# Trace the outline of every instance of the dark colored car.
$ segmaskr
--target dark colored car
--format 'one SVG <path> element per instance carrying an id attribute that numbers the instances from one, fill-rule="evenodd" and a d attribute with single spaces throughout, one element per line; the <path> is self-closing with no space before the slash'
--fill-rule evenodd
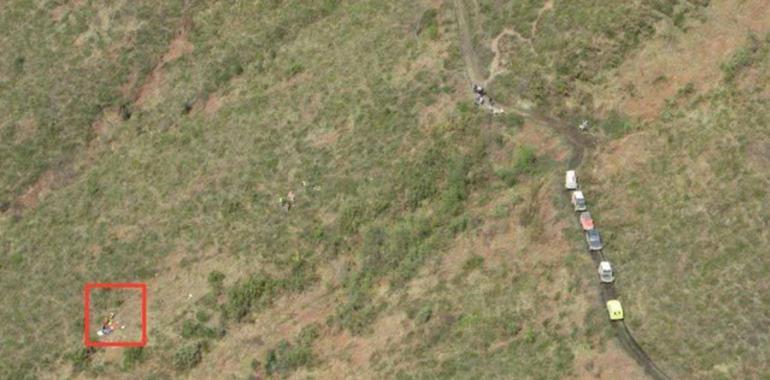
<path id="1" fill-rule="evenodd" d="M 601 250 L 603 246 L 599 232 L 595 229 L 591 229 L 593 230 L 586 231 L 585 235 L 589 250 L 596 251 Z"/>

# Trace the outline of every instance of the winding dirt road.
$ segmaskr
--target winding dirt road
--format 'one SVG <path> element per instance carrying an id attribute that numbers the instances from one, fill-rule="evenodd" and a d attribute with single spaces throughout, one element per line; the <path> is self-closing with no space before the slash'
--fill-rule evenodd
<path id="1" fill-rule="evenodd" d="M 571 126 L 564 122 L 553 117 L 512 105 L 505 105 L 506 112 L 512 112 L 527 118 L 532 123 L 554 129 L 565 138 L 572 151 L 568 164 L 572 168 L 576 167 L 581 163 L 586 151 L 596 146 L 591 136 L 580 132 L 576 126 Z M 467 77 L 470 83 L 487 83 L 491 78 L 483 79 L 483 71 L 479 62 L 478 56 L 475 52 L 472 41 L 467 11 L 462 0 L 453 0 L 458 27 L 458 31 L 462 54 L 465 64 Z M 504 30 L 502 34 L 511 34 L 509 30 Z"/>
<path id="2" fill-rule="evenodd" d="M 595 141 L 589 134 L 583 133 L 575 126 L 570 125 L 556 118 L 538 112 L 534 112 L 515 106 L 505 105 L 506 112 L 513 112 L 525 117 L 531 122 L 537 125 L 553 129 L 561 135 L 570 148 L 571 152 L 567 167 L 574 169 L 580 165 L 586 153 L 595 147 Z M 479 59 L 474 49 L 471 36 L 467 10 L 462 0 L 453 0 L 458 27 L 458 36 L 469 82 L 474 83 L 487 83 L 500 68 L 495 66 L 490 69 L 491 78 L 484 78 Z M 648 375 L 657 380 L 668 380 L 669 378 L 654 362 L 638 343 L 624 321 L 610 322 L 615 329 L 616 336 L 626 350 L 645 371 Z M 617 298 L 616 290 L 613 284 L 604 284 L 599 282 L 599 297 L 603 308 L 608 300 Z M 591 256 L 596 266 L 604 259 L 603 252 L 591 252 Z M 533 32 L 537 27 L 533 25 Z M 503 31 L 503 33 L 510 33 L 510 31 Z M 496 58 L 493 62 L 499 62 Z"/>

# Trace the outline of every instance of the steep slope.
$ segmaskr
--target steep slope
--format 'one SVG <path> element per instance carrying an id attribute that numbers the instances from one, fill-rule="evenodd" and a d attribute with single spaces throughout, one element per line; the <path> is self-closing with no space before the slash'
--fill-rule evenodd
<path id="1" fill-rule="evenodd" d="M 738 18 L 761 9 L 761 1 L 735 5 L 697 1 L 338 1 L 182 2 L 116 1 L 105 3 L 74 0 L 0 3 L 0 25 L 10 32 L 0 36 L 0 184 L 0 311 L 0 377 L 6 378 L 587 378 L 644 378 L 643 370 L 619 347 L 596 292 L 595 268 L 583 245 L 561 188 L 563 168 L 577 164 L 618 273 L 617 289 L 627 309 L 628 322 L 643 348 L 675 378 L 749 377 L 766 372 L 766 301 L 761 294 L 767 275 L 761 253 L 767 245 L 766 175 L 767 41 L 761 20 L 750 25 L 756 36 L 745 40 L 732 35 L 710 69 L 719 77 L 670 76 L 672 88 L 688 77 L 696 81 L 660 105 L 645 77 L 628 74 L 637 57 L 650 57 L 670 35 L 682 40 L 682 51 L 699 46 L 688 30 L 708 30 L 732 9 Z M 144 281 L 149 287 L 149 345 L 141 350 L 83 349 L 83 287 L 86 282 Z M 469 45 L 479 57 L 473 68 L 499 102 L 523 114 L 490 115 L 472 106 L 464 54 Z M 115 313 L 128 327 L 111 338 L 130 338 L 137 328 L 138 298 L 116 291 L 93 300 L 93 314 Z M 574 123 L 585 116 L 597 127 L 587 136 L 574 132 Z M 631 105 L 655 98 L 654 112 L 633 112 Z M 466 8 L 468 17 L 459 19 L 456 6 Z M 636 95 L 624 83 L 636 81 Z M 459 27 L 473 31 L 464 40 Z"/>

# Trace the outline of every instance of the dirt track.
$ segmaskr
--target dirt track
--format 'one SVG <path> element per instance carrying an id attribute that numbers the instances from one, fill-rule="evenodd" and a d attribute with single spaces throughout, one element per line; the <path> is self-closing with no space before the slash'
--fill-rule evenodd
<path id="1" fill-rule="evenodd" d="M 537 125 L 555 130 L 570 147 L 571 153 L 568 162 L 568 169 L 576 169 L 581 163 L 586 153 L 595 147 L 594 139 L 588 134 L 581 132 L 578 128 L 554 117 L 508 105 L 503 105 L 506 112 L 513 112 L 525 117 L 531 122 Z M 467 10 L 461 0 L 453 0 L 457 19 L 459 39 L 469 81 L 473 83 L 486 83 L 482 73 L 481 67 L 473 46 L 469 27 Z M 665 380 L 669 378 L 663 371 L 659 369 L 649 356 L 638 343 L 624 321 L 611 322 L 616 332 L 616 336 L 626 350 L 645 371 L 648 375 L 657 380 Z M 604 284 L 599 282 L 599 290 L 600 300 L 603 308 L 608 300 L 617 298 L 616 291 L 613 284 Z M 596 266 L 604 259 L 603 252 L 591 252 L 591 256 Z"/>
<path id="2" fill-rule="evenodd" d="M 643 367 L 646 373 L 655 379 L 670 379 L 662 370 L 660 370 L 638 343 L 628 328 L 624 320 L 616 322 L 611 322 L 615 329 L 616 335 L 625 349 L 635 358 L 639 365 Z M 613 284 L 599 283 L 599 294 L 602 305 L 605 305 L 608 300 L 617 299 L 616 291 Z M 600 262 L 606 259 L 601 251 L 592 251 L 591 256 L 596 268 Z"/>
<path id="3" fill-rule="evenodd" d="M 586 150 L 592 149 L 595 145 L 591 136 L 578 130 L 577 126 L 570 126 L 565 122 L 552 117 L 511 105 L 504 105 L 505 111 L 515 113 L 525 117 L 537 125 L 556 130 L 568 143 L 572 152 L 568 163 L 571 168 L 577 167 L 582 161 Z M 473 45 L 469 27 L 467 10 L 461 0 L 453 0 L 458 27 L 459 40 L 469 82 L 474 83 L 485 83 L 488 81 L 483 78 L 483 72 Z"/>

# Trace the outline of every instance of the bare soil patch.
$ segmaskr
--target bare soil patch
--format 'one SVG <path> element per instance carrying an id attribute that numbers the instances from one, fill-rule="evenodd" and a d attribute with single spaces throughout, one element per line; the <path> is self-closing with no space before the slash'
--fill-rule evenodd
<path id="1" fill-rule="evenodd" d="M 17 200 L 18 205 L 25 208 L 35 207 L 40 199 L 44 198 L 50 191 L 57 178 L 56 172 L 52 170 L 48 170 L 41 175 L 32 186 L 27 189 Z"/>
<path id="2" fill-rule="evenodd" d="M 26 117 L 17 123 L 16 127 L 15 136 L 15 143 L 19 144 L 23 143 L 34 136 L 37 132 L 38 128 L 38 124 L 37 120 L 33 117 Z"/>
<path id="3" fill-rule="evenodd" d="M 336 143 L 340 136 L 340 130 L 336 129 L 324 130 L 320 130 L 313 133 L 308 136 L 308 138 L 310 145 L 316 148 L 320 148 L 332 146 Z"/>
<path id="4" fill-rule="evenodd" d="M 153 69 L 139 89 L 135 101 L 136 105 L 140 107 L 146 106 L 151 99 L 157 99 L 160 95 L 161 88 L 164 83 L 163 69 L 165 65 L 193 51 L 194 47 L 188 40 L 188 30 L 192 23 L 183 21 L 183 25 L 176 37 L 170 42 L 168 50 L 163 56 L 160 61 Z"/>
<path id="5" fill-rule="evenodd" d="M 206 115 L 212 115 L 216 113 L 222 106 L 223 101 L 223 97 L 218 94 L 210 94 L 206 102 L 204 107 L 204 111 Z"/>
<path id="6" fill-rule="evenodd" d="M 179 58 L 184 55 L 192 52 L 194 47 L 187 39 L 187 31 L 183 29 L 178 35 L 177 37 L 172 40 L 169 46 L 167 53 L 163 56 L 162 61 L 164 64 L 175 60 Z"/>
<path id="7" fill-rule="evenodd" d="M 554 3 L 553 5 L 553 0 L 547 0 L 544 4 L 543 6 L 538 12 L 537 18 L 535 20 L 532 24 L 531 32 L 531 36 L 535 36 L 538 30 L 538 26 L 543 14 L 547 11 L 553 9 Z"/>
<path id="8" fill-rule="evenodd" d="M 69 12 L 80 7 L 85 4 L 85 0 L 71 0 L 55 7 L 50 14 L 54 22 L 59 22 L 63 20 L 64 16 Z"/>
<path id="9" fill-rule="evenodd" d="M 140 107 L 144 106 L 148 99 L 158 97 L 160 92 L 160 88 L 163 82 L 162 67 L 162 63 L 154 68 L 140 88 L 139 88 L 136 99 L 135 104 Z"/>

